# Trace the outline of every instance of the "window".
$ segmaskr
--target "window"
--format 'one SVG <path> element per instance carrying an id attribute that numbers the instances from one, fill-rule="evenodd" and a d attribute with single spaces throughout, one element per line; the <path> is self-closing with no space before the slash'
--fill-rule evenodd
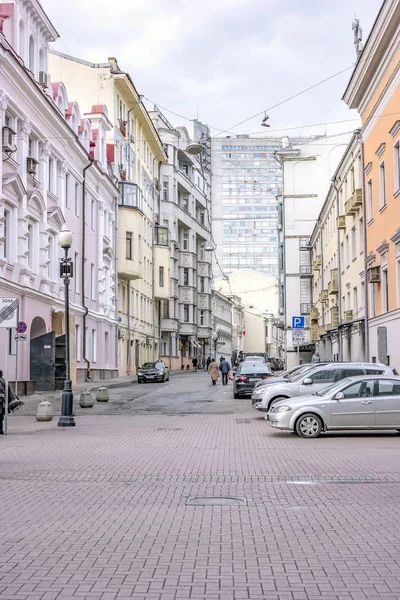
<path id="1" fill-rule="evenodd" d="M 200 312 L 200 326 L 204 326 L 205 324 L 205 312 L 206 311 L 202 310 Z"/>
<path id="2" fill-rule="evenodd" d="M 362 217 L 359 221 L 359 240 L 360 250 L 358 251 L 363 252 L 364 250 L 364 221 Z"/>
<path id="3" fill-rule="evenodd" d="M 357 254 L 356 232 L 355 227 L 354 226 L 351 231 L 352 249 L 352 258 L 355 259 Z"/>
<path id="4" fill-rule="evenodd" d="M 188 304 L 184 304 L 184 319 L 183 319 L 185 323 L 189 322 L 189 306 Z"/>
<path id="5" fill-rule="evenodd" d="M 183 197 L 182 200 L 182 206 L 187 212 L 189 209 L 189 198 L 187 197 Z"/>
<path id="6" fill-rule="evenodd" d="M 69 175 L 67 172 L 65 179 L 65 204 L 66 208 L 69 208 Z"/>
<path id="7" fill-rule="evenodd" d="M 133 260 L 133 233 L 131 232 L 126 232 L 126 259 L 129 260 Z"/>
<path id="8" fill-rule="evenodd" d="M 335 379 L 335 375 L 336 371 L 333 369 L 329 369 L 331 370 L 318 370 L 315 374 L 311 375 L 310 374 L 310 379 L 315 383 L 326 383 L 333 382 Z"/>
<path id="9" fill-rule="evenodd" d="M 350 262 L 350 249 L 349 236 L 347 235 L 345 240 L 346 244 L 345 251 L 346 249 L 346 266 L 349 266 Z"/>
<path id="10" fill-rule="evenodd" d="M 352 167 L 350 173 L 350 177 L 351 193 L 353 193 L 355 189 L 355 176 L 354 167 Z"/>
<path id="11" fill-rule="evenodd" d="M 383 380 L 378 380 L 378 391 L 377 396 L 396 396 L 400 395 L 400 385 L 398 381 L 394 380 L 387 380 L 381 379 Z"/>
<path id="12" fill-rule="evenodd" d="M 10 250 L 11 218 L 11 214 L 10 210 L 4 209 L 3 236 L 3 257 L 10 262 Z"/>
<path id="13" fill-rule="evenodd" d="M 340 379 L 344 379 L 344 378 L 357 376 L 364 375 L 364 370 L 360 368 L 359 369 L 355 368 L 342 368 L 340 374 Z"/>
<path id="14" fill-rule="evenodd" d="M 382 289 L 382 313 L 384 313 L 389 311 L 389 297 L 388 276 L 388 272 L 387 267 L 383 269 L 381 269 L 382 279 L 381 287 Z"/>
<path id="15" fill-rule="evenodd" d="M 80 292 L 80 267 L 79 254 L 75 251 L 74 258 L 74 277 L 75 293 L 79 294 Z"/>
<path id="16" fill-rule="evenodd" d="M 159 268 L 159 285 L 160 287 L 164 287 L 164 268 L 165 267 L 161 266 Z"/>
<path id="17" fill-rule="evenodd" d="M 395 145 L 394 148 L 394 180 L 395 178 L 394 185 L 394 191 L 395 193 L 400 190 L 400 138 Z"/>
<path id="18" fill-rule="evenodd" d="M 78 182 L 75 182 L 75 214 L 76 216 L 80 216 L 79 196 L 79 186 Z"/>
<path id="19" fill-rule="evenodd" d="M 164 201 L 168 201 L 169 197 L 169 184 L 168 179 L 163 179 L 162 190 L 162 200 Z"/>
<path id="20" fill-rule="evenodd" d="M 140 234 L 138 237 L 138 254 L 139 262 L 142 262 L 143 257 L 142 250 L 142 238 Z"/>
<path id="21" fill-rule="evenodd" d="M 81 341 L 82 343 L 80 332 L 80 325 L 76 323 L 75 327 L 76 355 L 76 360 L 78 363 L 81 359 Z"/>
<path id="22" fill-rule="evenodd" d="M 368 221 L 371 221 L 373 218 L 373 196 L 372 179 L 369 179 L 367 183 L 367 213 Z"/>
<path id="23" fill-rule="evenodd" d="M 200 277 L 200 292 L 204 293 L 203 292 L 205 291 L 205 279 L 204 277 Z"/>
<path id="24" fill-rule="evenodd" d="M 200 218 L 200 222 L 203 226 L 205 223 L 205 217 L 204 212 L 200 212 L 199 216 Z"/>
<path id="25" fill-rule="evenodd" d="M 380 209 L 384 208 L 386 205 L 386 182 L 385 167 L 385 163 L 384 161 L 380 164 L 379 169 L 379 179 L 380 201 Z"/>
<path id="26" fill-rule="evenodd" d="M 370 300 L 370 317 L 375 317 L 376 315 L 376 292 L 375 285 L 376 284 L 373 283 L 369 284 L 370 288 L 369 298 Z"/>
<path id="27" fill-rule="evenodd" d="M 97 361 L 97 331 L 96 329 L 92 329 L 92 340 L 91 359 L 93 363 L 96 363 Z"/>
<path id="28" fill-rule="evenodd" d="M 361 398 L 370 397 L 374 395 L 374 379 L 369 381 L 363 381 L 352 384 L 343 390 L 344 397 L 347 399 L 357 398 Z"/>
<path id="29" fill-rule="evenodd" d="M 55 243 L 53 234 L 48 235 L 48 268 L 47 266 L 48 272 L 48 277 L 53 280 L 54 272 L 53 266 L 54 260 L 54 243 Z"/>
<path id="30" fill-rule="evenodd" d="M 90 290 L 91 288 L 90 296 L 92 300 L 95 300 L 96 299 L 95 295 L 96 291 L 95 269 L 95 266 L 92 262 L 91 266 L 90 275 Z"/>
<path id="31" fill-rule="evenodd" d="M 162 314 L 163 318 L 169 318 L 169 302 L 164 300 L 162 310 Z"/>
<path id="32" fill-rule="evenodd" d="M 354 317 L 357 315 L 358 311 L 358 291 L 357 287 L 354 287 L 353 290 L 353 305 Z"/>
<path id="33" fill-rule="evenodd" d="M 185 233 L 183 236 L 183 250 L 189 250 L 189 234 Z"/>
<path id="34" fill-rule="evenodd" d="M 54 160 L 53 158 L 49 158 L 48 165 L 48 190 L 52 192 L 53 190 L 54 167 Z"/>
<path id="35" fill-rule="evenodd" d="M 28 59 L 29 69 L 33 74 L 35 71 L 35 45 L 33 37 L 34 36 L 30 36 L 29 41 L 29 57 Z"/>
<path id="36" fill-rule="evenodd" d="M 366 374 L 375 375 L 379 375 L 384 373 L 385 372 L 381 369 L 374 368 L 376 369 L 366 369 Z M 377 361 L 372 361 L 375 362 Z"/>
<path id="37" fill-rule="evenodd" d="M 33 226 L 30 222 L 27 227 L 27 235 L 26 237 L 27 243 L 28 257 L 27 255 L 29 269 L 33 267 Z"/>
<path id="38" fill-rule="evenodd" d="M 155 231 L 156 235 L 156 243 L 157 245 L 168 246 L 168 228 L 166 227 L 156 227 Z"/>
<path id="39" fill-rule="evenodd" d="M 188 268 L 184 268 L 183 273 L 183 285 L 187 286 L 188 284 L 189 286 L 189 270 Z"/>

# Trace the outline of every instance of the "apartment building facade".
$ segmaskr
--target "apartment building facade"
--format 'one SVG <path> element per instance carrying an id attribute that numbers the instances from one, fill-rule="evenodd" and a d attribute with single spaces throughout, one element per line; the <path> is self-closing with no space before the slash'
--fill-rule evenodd
<path id="1" fill-rule="evenodd" d="M 354 133 L 332 178 L 332 182 L 311 237 L 311 261 L 313 266 L 312 291 L 312 305 L 309 316 L 310 320 L 310 340 L 317 343 L 321 358 L 329 360 L 360 361 L 365 359 L 365 276 L 365 230 L 362 200 L 362 176 L 361 154 L 358 135 Z"/>
<path id="2" fill-rule="evenodd" d="M 118 234 L 118 350 L 120 375 L 134 374 L 144 362 L 158 358 L 160 351 L 160 306 L 169 300 L 169 283 L 170 253 L 169 240 L 165 230 L 159 228 L 159 175 L 160 163 L 167 160 L 161 140 L 129 74 L 121 70 L 116 59 L 111 57 L 106 63 L 93 64 L 52 50 L 49 59 L 51 76 L 63 79 L 79 100 L 82 106 L 89 107 L 88 99 L 94 94 L 99 102 L 108 106 L 110 126 L 105 135 L 100 138 L 101 147 L 107 161 L 113 165 L 113 175 L 119 187 Z"/>
<path id="3" fill-rule="evenodd" d="M 221 357 L 225 357 L 228 362 L 232 362 L 233 336 L 232 313 L 234 305 L 233 301 L 224 295 L 214 290 L 212 292 L 212 346 L 213 348 L 212 355 L 218 362 Z"/>
<path id="4" fill-rule="evenodd" d="M 108 173 L 108 166 L 102 154 L 96 133 L 109 127 L 106 111 L 94 109 L 91 120 L 81 115 L 79 104 L 68 99 L 67 90 L 62 82 L 51 83 L 48 72 L 48 44 L 59 36 L 39 3 L 28 1 L 2 4 L 2 31 L 0 41 L 2 47 L 0 105 L 0 124 L 2 131 L 2 153 L 0 185 L 1 236 L 0 287 L 2 297 L 16 297 L 19 302 L 19 319 L 27 324 L 26 341 L 15 341 L 15 331 L 0 329 L 0 342 L 9 356 L 9 380 L 16 381 L 16 355 L 18 350 L 18 367 L 19 393 L 61 388 L 65 377 L 65 335 L 64 286 L 59 275 L 59 261 L 61 254 L 57 235 L 66 226 L 73 232 L 73 243 L 69 253 L 75 268 L 70 290 L 71 328 L 71 373 L 73 382 L 90 378 L 108 378 L 117 375 L 116 352 L 117 318 L 115 296 L 115 220 L 118 190 Z"/>
<path id="5" fill-rule="evenodd" d="M 361 136 L 362 144 L 363 181 L 366 222 L 368 317 L 369 325 L 368 348 L 369 358 L 396 366 L 400 365 L 400 350 L 398 342 L 400 334 L 400 239 L 399 216 L 400 180 L 400 121 L 398 113 L 400 102 L 400 2 L 396 0 L 385 0 L 382 5 L 359 59 L 355 66 L 343 98 L 349 107 L 358 110 L 362 120 Z"/>
<path id="6" fill-rule="evenodd" d="M 284 321 L 285 338 L 284 342 L 287 368 L 294 366 L 300 361 L 309 362 L 315 347 L 314 341 L 310 335 L 310 311 L 313 305 L 312 286 L 313 271 L 311 235 L 316 223 L 320 226 L 318 216 L 325 199 L 331 180 L 340 159 L 351 137 L 350 133 L 332 137 L 318 136 L 305 140 L 300 144 L 292 143 L 289 138 L 285 138 L 285 147 L 274 154 L 282 166 L 283 185 L 279 200 L 278 223 L 279 241 L 279 271 L 280 313 Z M 292 329 L 292 319 L 297 316 L 304 317 L 305 326 L 300 333 Z"/>
<path id="7" fill-rule="evenodd" d="M 161 192 L 159 210 L 159 225 L 168 233 L 171 249 L 169 272 L 170 280 L 170 298 L 163 302 L 160 325 L 160 338 L 161 356 L 172 369 L 183 368 L 191 364 L 191 359 L 195 356 L 209 357 L 212 351 L 212 273 L 211 264 L 212 252 L 206 248 L 211 248 L 211 228 L 210 173 L 204 162 L 204 153 L 196 155 L 189 152 L 192 139 L 185 127 L 173 127 L 159 110 L 150 111 L 151 117 L 165 148 L 167 159 L 161 166 L 160 179 Z M 205 140 L 209 138 L 209 131 L 205 130 Z"/>

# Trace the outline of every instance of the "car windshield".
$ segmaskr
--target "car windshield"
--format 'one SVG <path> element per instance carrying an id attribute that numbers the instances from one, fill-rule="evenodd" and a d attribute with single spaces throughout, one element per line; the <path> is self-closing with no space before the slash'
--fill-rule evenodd
<path id="1" fill-rule="evenodd" d="M 243 375 L 258 373 L 259 374 L 270 374 L 270 370 L 267 364 L 247 364 L 243 365 L 240 371 L 240 374 Z"/>
<path id="2" fill-rule="evenodd" d="M 156 364 L 154 362 L 150 362 L 148 363 L 144 363 L 142 367 L 142 369 L 152 369 L 156 368 Z"/>
<path id="3" fill-rule="evenodd" d="M 260 361 L 265 362 L 265 359 L 261 356 L 250 356 L 245 358 L 246 361 L 255 361 L 259 362 Z"/>
<path id="4" fill-rule="evenodd" d="M 326 387 L 322 390 L 318 392 L 314 392 L 316 393 L 313 395 L 322 396 L 330 395 L 335 392 L 336 388 L 341 389 L 343 385 L 348 383 L 352 381 L 348 378 L 344 378 L 346 379 L 343 379 L 338 382 L 333 383 Z"/>

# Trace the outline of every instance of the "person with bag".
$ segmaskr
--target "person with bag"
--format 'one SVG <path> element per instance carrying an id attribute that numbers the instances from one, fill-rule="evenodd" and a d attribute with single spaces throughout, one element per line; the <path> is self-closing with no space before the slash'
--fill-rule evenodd
<path id="1" fill-rule="evenodd" d="M 1 403 L 0 412 L 0 435 L 4 434 L 3 428 L 3 424 L 5 412 L 5 400 L 6 382 L 1 369 L 0 371 L 0 405 Z M 14 411 L 25 404 L 21 401 L 8 384 L 8 413 L 14 412 Z"/>
<path id="2" fill-rule="evenodd" d="M 222 374 L 222 384 L 223 386 L 228 385 L 228 375 L 230 371 L 230 366 L 227 360 L 223 357 L 220 363 L 219 368 Z"/>
<path id="3" fill-rule="evenodd" d="M 211 359 L 211 361 L 208 368 L 208 373 L 210 374 L 213 385 L 216 385 L 217 381 L 219 377 L 219 371 L 218 366 L 215 360 L 216 359 Z"/>

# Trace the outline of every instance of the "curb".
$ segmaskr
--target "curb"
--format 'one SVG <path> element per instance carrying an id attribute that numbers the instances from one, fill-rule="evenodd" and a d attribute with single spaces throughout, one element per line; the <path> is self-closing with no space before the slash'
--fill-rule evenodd
<path id="1" fill-rule="evenodd" d="M 117 377 L 115 380 L 106 380 L 90 387 L 83 391 L 92 392 L 97 390 L 101 387 L 106 387 L 107 389 L 111 389 L 115 387 L 127 387 L 131 385 L 137 385 L 137 376 L 135 375 L 131 380 L 120 382 Z M 198 370 L 197 372 L 193 371 L 174 371 L 170 372 L 170 377 L 173 377 L 184 374 L 186 375 L 190 374 L 194 374 L 203 372 L 202 370 Z"/>

